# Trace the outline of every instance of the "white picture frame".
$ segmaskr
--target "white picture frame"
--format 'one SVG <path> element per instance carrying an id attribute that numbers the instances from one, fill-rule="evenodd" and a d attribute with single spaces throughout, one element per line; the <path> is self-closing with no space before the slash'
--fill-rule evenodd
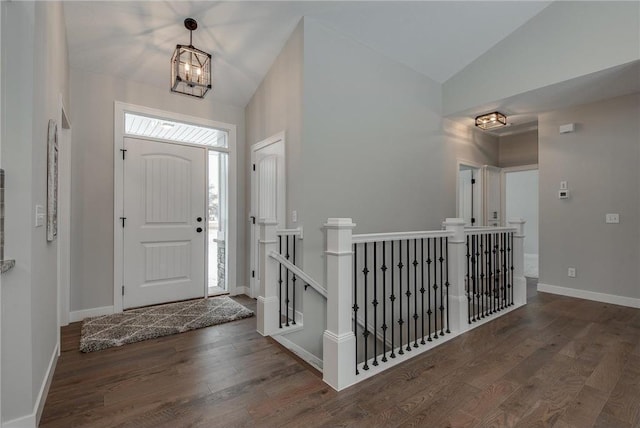
<path id="1" fill-rule="evenodd" d="M 58 193 L 58 157 L 59 153 L 57 124 L 52 118 L 48 124 L 47 159 L 47 241 L 51 242 L 55 240 L 57 236 L 57 215 Z"/>

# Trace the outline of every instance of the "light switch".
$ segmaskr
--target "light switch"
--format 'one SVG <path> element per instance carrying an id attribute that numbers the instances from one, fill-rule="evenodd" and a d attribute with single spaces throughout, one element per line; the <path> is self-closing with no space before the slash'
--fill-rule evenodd
<path id="1" fill-rule="evenodd" d="M 605 215 L 605 220 L 607 224 L 615 224 L 619 223 L 619 214 L 615 213 L 609 213 Z"/>
<path id="2" fill-rule="evenodd" d="M 292 222 L 296 223 L 297 221 L 297 212 L 298 211 L 294 210 L 292 212 Z"/>
<path id="3" fill-rule="evenodd" d="M 566 190 L 568 189 L 567 185 L 567 181 L 561 181 L 560 184 L 560 190 Z"/>
<path id="4" fill-rule="evenodd" d="M 45 210 L 43 205 L 36 205 L 35 208 L 35 227 L 40 227 L 44 226 L 45 214 Z"/>

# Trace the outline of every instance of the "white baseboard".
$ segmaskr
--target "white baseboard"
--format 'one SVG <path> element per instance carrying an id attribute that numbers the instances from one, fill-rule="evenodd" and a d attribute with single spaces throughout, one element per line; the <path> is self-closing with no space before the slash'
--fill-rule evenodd
<path id="1" fill-rule="evenodd" d="M 302 348 L 288 339 L 281 335 L 270 336 L 279 343 L 322 373 L 323 362 L 320 358 Z"/>
<path id="2" fill-rule="evenodd" d="M 546 284 L 542 283 L 537 283 L 537 289 L 539 292 L 543 292 L 595 301 L 640 309 L 640 299 L 615 295 L 577 289 Z"/>
<path id="3" fill-rule="evenodd" d="M 114 314 L 114 306 L 105 306 L 103 307 L 93 308 L 70 312 L 69 317 L 69 321 L 72 322 L 82 321 L 86 318 Z"/>
<path id="4" fill-rule="evenodd" d="M 2 423 L 2 428 L 36 428 L 39 423 L 54 373 L 59 353 L 59 345 L 56 345 L 53 351 L 48 368 L 33 409 L 32 413 L 19 418 Z"/>
<path id="5" fill-rule="evenodd" d="M 233 292 L 230 293 L 230 295 L 234 296 L 243 294 L 248 296 L 251 297 L 250 292 L 250 288 L 245 286 L 236 286 Z"/>

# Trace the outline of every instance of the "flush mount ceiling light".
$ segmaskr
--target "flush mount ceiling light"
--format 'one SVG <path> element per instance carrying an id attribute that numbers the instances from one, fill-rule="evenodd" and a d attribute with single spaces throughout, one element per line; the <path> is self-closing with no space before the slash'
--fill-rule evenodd
<path id="1" fill-rule="evenodd" d="M 507 119 L 505 115 L 496 111 L 494 112 L 483 115 L 476 117 L 475 121 L 475 125 L 484 130 L 488 130 L 508 125 L 507 124 Z"/>
<path id="2" fill-rule="evenodd" d="M 192 32 L 197 29 L 197 22 L 191 18 L 187 18 L 184 22 L 185 27 L 190 31 L 190 42 L 188 46 L 178 44 L 173 54 L 171 61 L 171 91 L 192 96 L 199 98 L 203 98 L 212 87 L 211 74 L 211 63 L 212 55 L 194 47 L 192 43 Z"/>

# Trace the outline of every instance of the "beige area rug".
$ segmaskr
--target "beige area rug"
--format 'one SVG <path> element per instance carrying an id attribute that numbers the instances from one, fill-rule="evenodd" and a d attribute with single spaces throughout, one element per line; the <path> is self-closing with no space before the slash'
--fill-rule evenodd
<path id="1" fill-rule="evenodd" d="M 194 300 L 129 310 L 122 313 L 85 319 L 82 325 L 80 345 L 80 352 L 91 352 L 122 345 L 179 333 L 250 317 L 255 314 L 250 310 L 226 296 L 212 298 Z"/>

